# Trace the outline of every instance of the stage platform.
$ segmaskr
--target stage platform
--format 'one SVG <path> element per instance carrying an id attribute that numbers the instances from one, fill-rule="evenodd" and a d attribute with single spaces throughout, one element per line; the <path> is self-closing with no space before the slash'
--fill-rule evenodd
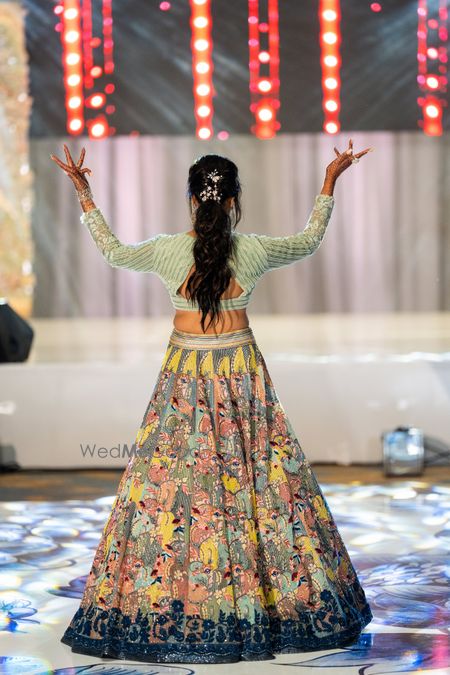
<path id="1" fill-rule="evenodd" d="M 250 315 L 250 324 L 283 404 L 305 453 L 311 462 L 377 463 L 382 461 L 382 433 L 401 425 L 419 427 L 427 434 L 450 446 L 450 313 L 417 313 L 375 314 L 353 315 Z M 28 362 L 0 365 L 0 444 L 14 446 L 19 464 L 24 468 L 121 467 L 127 463 L 126 447 L 131 447 L 154 387 L 173 325 L 172 316 L 147 319 L 30 319 L 36 335 Z"/>

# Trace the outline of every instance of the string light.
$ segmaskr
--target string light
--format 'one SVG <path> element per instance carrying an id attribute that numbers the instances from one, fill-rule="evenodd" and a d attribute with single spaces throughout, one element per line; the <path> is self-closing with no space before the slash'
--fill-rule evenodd
<path id="1" fill-rule="evenodd" d="M 103 18 L 103 47 L 104 69 L 105 74 L 109 75 L 114 72 L 113 47 L 113 40 L 112 33 L 113 25 L 112 4 L 112 0 L 103 0 L 102 12 Z"/>
<path id="2" fill-rule="evenodd" d="M 91 72 L 94 65 L 93 56 L 93 46 L 92 23 L 92 11 L 91 0 L 83 0 L 82 5 L 82 34 L 83 56 L 85 87 L 88 90 L 94 87 L 93 77 Z"/>
<path id="3" fill-rule="evenodd" d="M 80 4 L 79 0 L 65 0 L 63 4 L 58 4 L 54 9 L 55 14 L 59 17 L 62 25 L 61 36 L 62 47 L 63 79 L 65 91 L 66 117 L 66 130 L 73 135 L 79 135 L 84 129 L 84 118 L 83 103 L 84 99 L 83 88 L 83 76 L 81 35 Z"/>
<path id="4" fill-rule="evenodd" d="M 64 83 L 66 88 L 67 131 L 75 135 L 82 133 L 87 124 L 89 134 L 94 138 L 102 138 L 115 132 L 109 125 L 106 115 L 89 120 L 89 116 L 94 109 L 97 113 L 102 107 L 107 116 L 114 113 L 115 107 L 108 102 L 107 95 L 114 91 L 114 84 L 106 81 L 114 71 L 112 28 L 113 27 L 112 0 L 102 0 L 102 36 L 93 36 L 92 0 L 64 0 L 57 3 L 53 10 L 60 22 L 54 27 L 61 35 L 63 50 Z"/>
<path id="5" fill-rule="evenodd" d="M 341 36 L 340 27 L 341 12 L 340 7 L 340 0 L 319 0 L 320 43 L 321 49 L 322 81 L 323 99 L 322 103 L 324 114 L 323 128 L 327 134 L 336 134 L 340 129 L 339 115 L 340 109 L 340 90 L 341 86 L 340 73 L 340 66 L 341 62 L 340 51 Z"/>
<path id="6" fill-rule="evenodd" d="M 418 123 L 426 135 L 439 136 L 443 134 L 443 110 L 447 105 L 446 95 L 447 91 L 448 33 L 447 23 L 448 19 L 448 12 L 446 0 L 439 0 L 439 4 L 434 16 L 431 15 L 432 9 L 427 0 L 418 0 L 418 28 L 417 32 L 418 46 L 417 60 L 418 64 L 418 73 L 417 77 L 418 87 L 424 94 L 418 97 L 418 103 L 422 110 L 422 118 Z"/>
<path id="7" fill-rule="evenodd" d="M 255 115 L 255 123 L 251 128 L 252 133 L 262 139 L 272 138 L 280 128 L 280 123 L 276 117 L 280 105 L 279 94 L 279 32 L 278 21 L 279 15 L 278 0 L 267 0 L 267 13 L 268 21 L 261 21 L 259 4 L 258 0 L 249 0 L 248 24 L 249 28 L 249 64 L 250 82 L 249 86 L 251 98 L 250 110 Z M 265 48 L 260 48 L 263 41 Z M 266 72 L 262 72 L 264 68 Z"/>
<path id="8" fill-rule="evenodd" d="M 213 134 L 212 122 L 213 116 L 213 98 L 214 92 L 212 80 L 213 66 L 212 58 L 211 15 L 210 0 L 190 0 L 191 10 L 191 15 L 190 19 L 193 81 L 194 105 L 194 112 L 196 120 L 196 136 L 203 140 L 208 140 Z"/>
<path id="9" fill-rule="evenodd" d="M 89 129 L 90 135 L 94 138 L 102 138 L 106 135 L 108 128 L 108 124 L 105 118 L 102 116 L 88 122 Z"/>

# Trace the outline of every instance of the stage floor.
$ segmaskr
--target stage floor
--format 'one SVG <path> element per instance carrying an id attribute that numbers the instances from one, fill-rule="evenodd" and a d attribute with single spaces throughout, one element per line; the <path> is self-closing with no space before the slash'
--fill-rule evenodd
<path id="1" fill-rule="evenodd" d="M 450 485 L 429 485 L 420 481 L 403 481 L 384 485 L 322 484 L 322 488 L 362 582 L 375 619 L 367 626 L 357 642 L 347 648 L 318 652 L 278 655 L 275 660 L 216 665 L 148 664 L 101 659 L 75 654 L 60 642 L 60 637 L 77 608 L 100 534 L 112 504 L 113 496 L 92 500 L 37 502 L 0 502 L 1 572 L 0 579 L 0 672 L 10 675 L 69 675 L 101 673 L 105 675 L 190 675 L 194 674 L 277 675 L 289 672 L 338 675 L 397 673 L 450 673 L 450 607 L 449 603 Z"/>
<path id="2" fill-rule="evenodd" d="M 450 363 L 450 312 L 433 313 L 403 312 L 399 313 L 282 315 L 257 315 L 249 317 L 249 323 L 263 352 L 273 359 L 289 355 L 296 362 L 335 362 L 341 359 L 364 363 L 373 360 L 393 361 L 397 359 L 442 361 Z M 172 317 L 144 318 L 122 318 L 29 319 L 36 333 L 29 363 L 85 362 L 143 362 L 155 352 L 162 354 L 173 326 Z"/>

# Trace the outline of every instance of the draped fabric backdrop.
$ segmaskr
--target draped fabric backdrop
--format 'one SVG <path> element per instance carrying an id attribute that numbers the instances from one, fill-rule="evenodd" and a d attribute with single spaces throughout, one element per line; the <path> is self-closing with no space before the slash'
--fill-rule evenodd
<path id="1" fill-rule="evenodd" d="M 35 278 L 32 272 L 33 245 L 31 230 L 31 218 L 33 177 L 29 164 L 29 115 L 32 105 L 32 99 L 28 94 L 29 84 L 29 67 L 25 41 L 25 11 L 19 3 L 11 2 L 0 2 L 0 267 L 0 297 L 5 297 L 14 309 L 26 317 L 31 313 L 33 290 Z"/>
<path id="2" fill-rule="evenodd" d="M 187 136 L 118 136 L 107 140 L 69 139 L 68 146 L 76 160 L 83 145 L 86 149 L 85 165 L 94 171 L 90 179 L 96 204 L 101 208 L 112 230 L 124 244 L 140 241 L 161 232 L 173 233 L 191 229 L 185 188 L 190 164 L 200 155 L 215 152 L 230 157 L 239 167 L 243 189 L 243 219 L 237 227 L 243 232 L 256 232 L 279 236 L 291 234 L 304 228 L 316 194 L 320 192 L 327 164 L 335 157 L 333 146 L 344 149 L 352 136 L 356 151 L 372 145 L 376 149 L 342 174 L 335 188 L 335 207 L 320 250 L 308 258 L 265 275 L 254 290 L 249 313 L 445 311 L 450 310 L 450 133 L 434 139 L 417 132 L 377 132 L 343 133 L 332 137 L 320 133 L 284 134 L 266 142 L 247 135 L 233 136 L 225 142 L 215 141 L 203 142 Z M 31 139 L 31 162 L 35 177 L 35 200 L 33 214 L 36 283 L 34 309 L 35 317 L 76 317 L 152 316 L 174 313 L 165 288 L 157 275 L 110 268 L 95 246 L 87 229 L 78 221 L 81 211 L 70 179 L 49 158 L 51 152 L 64 159 L 63 138 Z"/>

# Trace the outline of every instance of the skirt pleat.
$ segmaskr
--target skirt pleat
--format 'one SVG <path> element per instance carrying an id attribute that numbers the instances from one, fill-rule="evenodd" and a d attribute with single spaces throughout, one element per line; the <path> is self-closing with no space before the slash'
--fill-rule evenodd
<path id="1" fill-rule="evenodd" d="M 374 617 L 327 503 L 279 399 L 251 327 L 217 335 L 197 335 L 173 329 L 153 392 L 136 435 L 134 451 L 122 476 L 112 509 L 102 533 L 79 607 L 61 640 L 76 652 L 100 656 L 151 662 L 214 663 L 274 659 L 276 654 L 336 648 L 355 638 Z"/>

